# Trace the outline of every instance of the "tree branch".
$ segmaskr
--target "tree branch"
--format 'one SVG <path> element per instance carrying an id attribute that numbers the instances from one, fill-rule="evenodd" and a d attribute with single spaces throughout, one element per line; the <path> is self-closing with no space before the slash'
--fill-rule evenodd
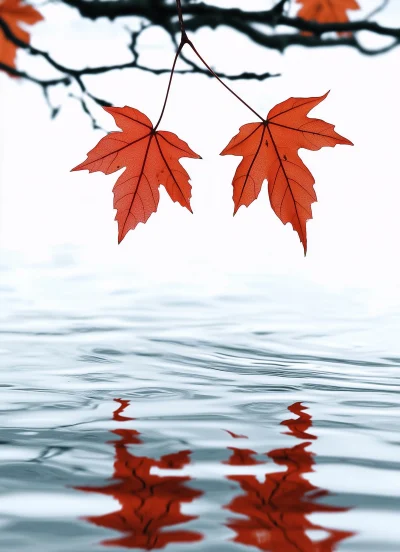
<path id="1" fill-rule="evenodd" d="M 96 104 L 103 107 L 112 105 L 109 101 L 97 97 L 89 92 L 83 78 L 89 76 L 104 74 L 115 70 L 134 69 L 151 73 L 155 75 L 170 74 L 170 68 L 151 68 L 139 63 L 139 53 L 137 49 L 137 40 L 140 34 L 149 27 L 143 25 L 139 31 L 131 32 L 131 42 L 129 48 L 132 53 L 133 59 L 125 63 L 105 66 L 87 67 L 76 69 L 66 66 L 55 60 L 49 53 L 34 47 L 18 38 L 11 30 L 5 21 L 0 16 L 0 30 L 8 40 L 31 55 L 40 57 L 61 74 L 60 77 L 46 80 L 38 78 L 28 73 L 6 65 L 0 62 L 0 69 L 12 76 L 22 78 L 42 87 L 45 98 L 51 109 L 52 116 L 56 115 L 60 109 L 52 106 L 49 100 L 49 88 L 59 85 L 63 85 L 68 88 L 74 82 L 78 85 L 82 96 L 78 96 L 70 91 L 69 96 L 80 102 L 83 111 L 90 117 L 93 128 L 100 128 L 86 100 L 91 100 Z M 245 79 L 262 81 L 280 75 L 267 72 L 259 74 L 245 71 L 237 74 L 230 75 L 218 72 L 218 77 L 230 80 L 241 80 Z M 177 74 L 201 74 L 211 77 L 210 73 L 206 70 L 193 64 L 187 69 L 175 70 Z"/>
<path id="2" fill-rule="evenodd" d="M 255 11 L 245 11 L 238 8 L 223 8 L 203 3 L 189 4 L 182 6 L 183 14 L 185 18 L 185 28 L 191 21 L 191 30 L 197 30 L 204 26 L 216 27 L 220 25 L 231 26 L 239 20 L 247 25 L 260 24 L 274 28 L 278 26 L 286 26 L 298 31 L 307 31 L 319 36 L 331 32 L 341 33 L 345 32 L 352 33 L 363 31 L 369 31 L 375 34 L 400 39 L 400 28 L 386 27 L 367 19 L 343 23 L 320 23 L 313 21 L 308 21 L 295 17 L 290 17 L 284 14 L 284 6 L 287 0 L 282 0 L 271 10 Z M 119 17 L 134 16 L 144 18 L 156 25 L 164 26 L 176 20 L 176 10 L 174 4 L 167 4 L 163 1 L 129 0 L 102 1 L 94 0 L 60 0 L 66 5 L 76 8 L 83 17 L 94 20 L 100 17 L 105 17 L 113 21 Z M 176 32 L 179 32 L 179 25 L 175 22 Z M 210 24 L 214 19 L 214 25 Z"/>
<path id="3" fill-rule="evenodd" d="M 258 11 L 247 11 L 237 8 L 223 8 L 202 2 L 194 4 L 187 0 L 182 5 L 185 30 L 194 32 L 207 27 L 215 29 L 221 26 L 228 27 L 262 47 L 283 52 L 289 47 L 299 45 L 310 48 L 345 46 L 352 48 L 366 55 L 379 55 L 391 50 L 400 44 L 400 28 L 384 26 L 370 20 L 388 6 L 390 0 L 382 0 L 378 7 L 363 20 L 343 23 L 321 23 L 288 16 L 288 0 L 279 0 L 273 9 Z M 103 74 L 117 70 L 135 69 L 156 75 L 169 74 L 171 68 L 153 68 L 140 63 L 140 51 L 138 47 L 138 38 L 148 29 L 158 25 L 169 35 L 176 50 L 181 28 L 174 3 L 163 0 L 59 0 L 57 1 L 77 10 L 82 17 L 94 20 L 103 17 L 113 20 L 128 16 L 140 18 L 141 24 L 137 31 L 128 30 L 131 37 L 129 48 L 133 58 L 125 63 L 75 69 L 56 60 L 47 52 L 34 47 L 15 36 L 4 20 L 0 18 L 0 32 L 9 40 L 32 56 L 38 56 L 45 60 L 58 74 L 56 78 L 45 80 L 38 78 L 27 72 L 0 63 L 0 70 L 13 76 L 22 78 L 41 87 L 54 117 L 59 109 L 51 105 L 49 99 L 49 89 L 60 84 L 68 88 L 75 83 L 78 87 L 78 95 L 72 90 L 68 90 L 70 96 L 79 101 L 83 109 L 91 118 L 93 126 L 97 125 L 90 109 L 91 102 L 100 106 L 109 106 L 109 101 L 97 97 L 90 93 L 85 82 L 85 77 Z M 232 75 L 216 72 L 219 78 L 230 80 L 263 80 L 280 75 L 265 72 L 260 74 L 246 71 Z M 383 47 L 367 48 L 358 38 L 358 32 L 367 31 L 375 35 L 394 39 Z M 175 70 L 179 74 L 202 74 L 210 77 L 209 71 L 181 54 L 181 60 L 186 63 L 186 68 Z"/>

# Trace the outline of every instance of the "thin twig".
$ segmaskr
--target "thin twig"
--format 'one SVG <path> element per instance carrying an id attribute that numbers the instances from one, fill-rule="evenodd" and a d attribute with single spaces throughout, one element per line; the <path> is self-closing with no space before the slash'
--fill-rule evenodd
<path id="1" fill-rule="evenodd" d="M 374 17 L 384 10 L 389 4 L 390 0 L 383 0 L 383 2 L 378 6 L 370 13 L 364 18 L 367 20 L 371 19 Z"/>

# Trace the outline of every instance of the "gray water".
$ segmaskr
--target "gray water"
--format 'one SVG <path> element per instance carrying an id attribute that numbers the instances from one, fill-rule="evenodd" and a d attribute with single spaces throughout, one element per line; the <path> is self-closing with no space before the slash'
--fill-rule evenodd
<path id="1" fill-rule="evenodd" d="M 399 378 L 400 374 L 399 312 L 395 307 L 373 308 L 367 292 L 328 290 L 313 284 L 282 278 L 229 277 L 217 290 L 209 286 L 137 282 L 107 270 L 90 270 L 71 263 L 66 256 L 30 265 L 2 259 L 0 373 L 1 401 L 0 426 L 0 549 L 11 551 L 75 552 L 131 549 L 167 549 L 173 552 L 260 550 L 286 552 L 372 551 L 385 552 L 400 550 Z"/>

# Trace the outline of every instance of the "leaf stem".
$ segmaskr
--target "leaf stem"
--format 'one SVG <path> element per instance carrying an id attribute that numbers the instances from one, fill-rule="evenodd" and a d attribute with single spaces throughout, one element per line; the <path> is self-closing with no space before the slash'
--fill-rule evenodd
<path id="1" fill-rule="evenodd" d="M 161 121 L 164 114 L 168 99 L 175 69 L 178 58 L 185 44 L 189 42 L 184 26 L 182 11 L 181 0 L 176 0 L 179 21 L 181 33 L 181 40 L 178 48 L 176 52 L 171 71 L 167 89 L 165 98 L 161 113 L 157 122 L 153 130 L 156 131 Z"/>
<path id="2" fill-rule="evenodd" d="M 261 121 L 265 122 L 265 119 L 255 110 L 246 102 L 235 92 L 224 82 L 221 79 L 207 63 L 200 54 L 197 50 L 192 42 L 187 38 L 187 42 L 193 51 L 203 64 L 214 77 L 234 96 L 244 105 L 258 117 Z"/>
<path id="3" fill-rule="evenodd" d="M 167 103 L 171 87 L 173 76 L 178 58 L 185 44 L 189 45 L 195 54 L 211 74 L 214 77 L 238 100 L 263 122 L 266 120 L 246 102 L 224 82 L 222 80 L 208 64 L 196 49 L 192 41 L 188 37 L 184 25 L 181 0 L 176 0 L 176 3 L 181 34 L 181 40 L 178 48 L 176 52 L 171 71 L 166 94 L 160 116 L 153 130 L 156 131 L 163 117 Z"/>
<path id="4" fill-rule="evenodd" d="M 177 50 L 171 70 L 169 81 L 168 85 L 164 102 L 161 113 L 157 122 L 154 128 L 154 132 L 157 129 L 161 121 L 164 114 L 169 95 L 173 77 L 177 60 L 184 45 L 185 45 L 186 41 L 185 37 L 183 36 L 181 40 L 181 42 Z"/>
<path id="5" fill-rule="evenodd" d="M 199 59 L 211 74 L 211 75 L 217 79 L 220 84 L 221 84 L 244 105 L 251 111 L 260 119 L 265 123 L 265 119 L 259 114 L 246 102 L 225 83 L 221 79 L 208 64 L 200 54 L 195 47 L 192 41 L 187 37 L 183 19 L 181 0 L 176 0 L 179 22 L 182 35 L 181 41 L 183 41 L 182 48 L 185 43 L 187 43 Z"/>

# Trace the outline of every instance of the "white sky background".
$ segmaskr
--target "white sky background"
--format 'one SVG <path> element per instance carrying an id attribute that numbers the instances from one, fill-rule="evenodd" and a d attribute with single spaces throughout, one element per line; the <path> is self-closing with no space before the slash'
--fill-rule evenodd
<path id="1" fill-rule="evenodd" d="M 223 280 L 228 273 L 247 273 L 261 277 L 276 273 L 294 280 L 307 279 L 321 286 L 368 290 L 369 295 L 389 304 L 400 303 L 398 247 L 400 232 L 400 180 L 398 170 L 400 114 L 399 103 L 399 48 L 384 56 L 366 57 L 346 48 L 308 50 L 294 46 L 282 54 L 260 48 L 225 28 L 215 32 L 206 29 L 192 36 L 199 51 L 217 70 L 234 73 L 243 71 L 280 72 L 282 77 L 261 82 L 231 82 L 231 86 L 261 114 L 291 96 L 318 96 L 331 89 L 329 97 L 310 114 L 335 124 L 337 132 L 353 141 L 356 147 L 338 146 L 314 152 L 299 151 L 315 178 L 318 203 L 313 204 L 313 220 L 308 222 L 308 254 L 305 259 L 298 237 L 289 225 L 283 226 L 270 208 L 266 182 L 257 201 L 233 217 L 232 176 L 241 158 L 218 155 L 242 124 L 253 121 L 255 117 L 216 82 L 203 76 L 175 77 L 161 129 L 173 131 L 202 156 L 203 160 L 183 160 L 193 185 L 192 214 L 170 200 L 162 187 L 160 206 L 145 225 L 140 224 L 118 247 L 112 188 L 118 174 L 69 173 L 105 133 L 94 131 L 77 101 L 66 98 L 62 87 L 53 94 L 54 103 L 63 102 L 58 118 L 52 121 L 39 87 L 0 75 L 0 237 L 2 250 L 28 263 L 50 258 L 60 246 L 76 249 L 77 260 L 93 267 L 110 267 L 133 282 L 138 278 L 179 281 Z M 112 23 L 105 19 L 92 22 L 80 19 L 74 10 L 51 4 L 41 10 L 46 19 L 32 30 L 32 44 L 50 52 L 56 60 L 76 67 L 129 61 L 129 36 L 123 25 L 135 26 L 133 19 Z M 157 76 L 131 70 L 85 79 L 90 91 L 120 106 L 129 105 L 143 111 L 154 122 L 158 119 L 169 75 Z M 170 67 L 174 54 L 169 39 L 158 29 L 146 33 L 141 41 L 142 63 Z M 392 0 L 382 23 L 400 27 L 400 1 Z M 112 117 L 98 110 L 99 121 L 109 130 L 115 130 Z M 271 7 L 272 1 L 245 1 L 247 9 Z M 365 14 L 378 5 L 380 0 L 359 0 Z M 53 73 L 35 59 L 38 74 L 49 78 Z M 18 58 L 19 68 L 33 67 L 23 51 Z M 365 33 L 365 45 L 386 43 Z M 223 5 L 244 6 L 244 2 L 219 2 Z"/>

